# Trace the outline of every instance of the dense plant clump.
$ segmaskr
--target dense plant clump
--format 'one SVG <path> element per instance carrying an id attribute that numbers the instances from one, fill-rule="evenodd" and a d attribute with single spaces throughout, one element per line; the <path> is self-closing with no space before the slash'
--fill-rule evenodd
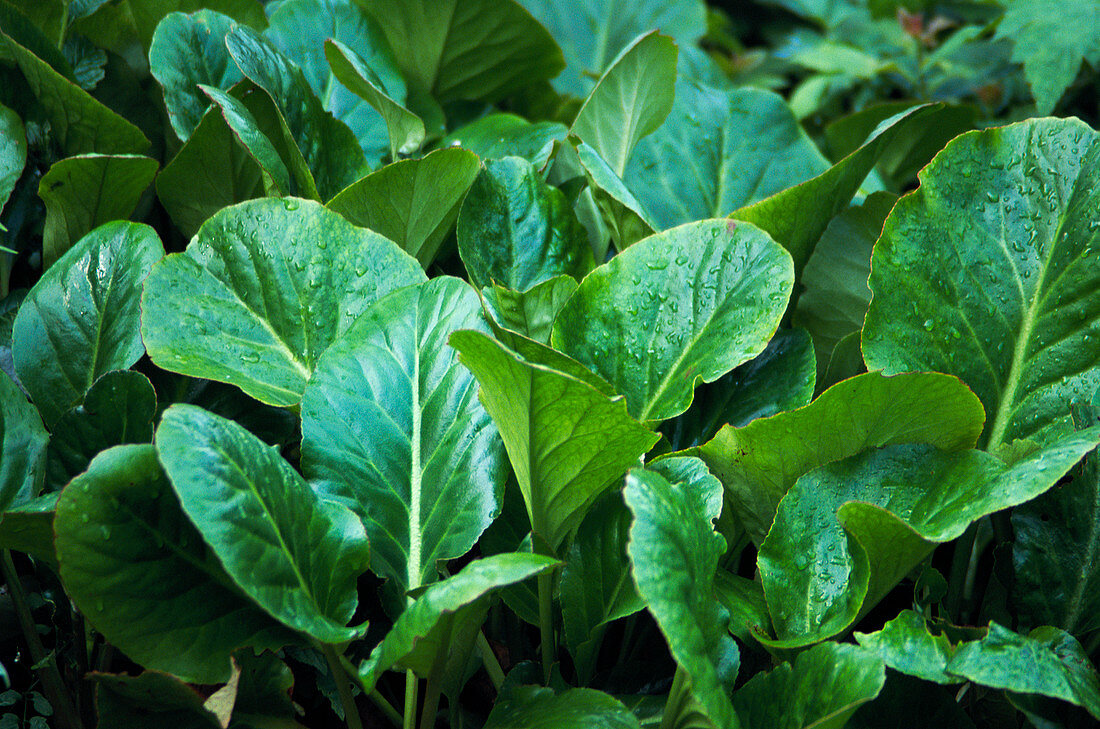
<path id="1" fill-rule="evenodd" d="M 519 729 L 1085 728 L 1100 721 L 1100 131 L 1100 5 L 1081 0 L 272 0 L 0 0 L 0 729 L 389 727 Z"/>

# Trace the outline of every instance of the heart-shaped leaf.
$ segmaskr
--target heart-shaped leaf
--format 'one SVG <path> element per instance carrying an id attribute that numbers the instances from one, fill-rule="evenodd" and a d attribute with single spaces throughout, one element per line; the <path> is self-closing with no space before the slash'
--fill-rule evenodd
<path id="1" fill-rule="evenodd" d="M 154 362 L 170 371 L 230 383 L 263 402 L 283 406 L 297 404 L 322 352 L 383 294 L 426 279 L 419 264 L 390 241 L 374 233 L 356 227 L 316 203 L 294 199 L 262 199 L 223 209 L 205 223 L 184 253 L 170 255 L 149 275 L 142 298 L 142 335 Z"/>

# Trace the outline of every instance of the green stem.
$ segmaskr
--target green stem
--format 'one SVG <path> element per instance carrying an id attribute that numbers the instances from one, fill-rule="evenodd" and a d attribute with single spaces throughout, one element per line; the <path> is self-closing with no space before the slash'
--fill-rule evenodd
<path id="1" fill-rule="evenodd" d="M 672 686 L 669 693 L 659 729 L 674 729 L 682 712 L 687 695 L 687 683 L 688 677 L 686 671 L 677 664 Z"/>
<path id="2" fill-rule="evenodd" d="M 45 693 L 54 710 L 57 724 L 62 729 L 82 729 L 82 723 L 73 705 L 53 655 L 47 653 L 41 641 L 24 593 L 9 550 L 0 550 L 0 567 L 7 585 L 34 665 L 38 666 L 37 670 Z"/>
<path id="3" fill-rule="evenodd" d="M 392 705 L 389 701 L 384 698 L 375 688 L 368 695 L 368 697 L 394 725 L 399 727 L 403 724 L 402 715 Z"/>
<path id="4" fill-rule="evenodd" d="M 420 724 L 420 729 L 434 729 L 441 691 L 440 671 L 436 670 L 429 677 L 426 683 L 421 719 Z"/>
<path id="5" fill-rule="evenodd" d="M 506 676 L 494 652 L 488 642 L 483 632 L 479 631 L 476 641 L 476 645 L 490 679 L 493 684 L 495 689 L 499 692 Z"/>
<path id="6" fill-rule="evenodd" d="M 416 723 L 416 717 L 418 686 L 418 681 L 413 671 L 410 669 L 406 671 L 406 684 L 403 721 L 402 725 L 403 729 L 415 729 Z"/>
<path id="7" fill-rule="evenodd" d="M 362 729 L 362 724 L 351 688 L 350 678 L 345 672 L 333 647 L 328 644 L 322 644 L 321 649 L 327 661 L 339 694 L 340 700 L 344 710 L 345 716 L 349 729 Z"/>
<path id="8" fill-rule="evenodd" d="M 972 523 L 955 543 L 954 552 L 949 577 L 949 588 L 946 600 L 946 606 L 949 617 L 962 625 L 962 616 L 963 600 L 967 574 L 970 563 L 970 556 L 975 544 L 977 532 L 977 523 Z"/>
<path id="9" fill-rule="evenodd" d="M 538 575 L 537 581 L 539 604 L 539 616 L 544 683 L 549 685 L 552 666 L 556 652 L 553 628 L 552 594 L 553 584 L 553 571 Z"/>

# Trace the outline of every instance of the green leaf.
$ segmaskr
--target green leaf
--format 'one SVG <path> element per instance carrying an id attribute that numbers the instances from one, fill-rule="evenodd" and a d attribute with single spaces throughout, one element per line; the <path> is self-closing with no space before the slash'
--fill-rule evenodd
<path id="1" fill-rule="evenodd" d="M 375 647 L 368 659 L 361 664 L 358 675 L 365 691 L 372 691 L 383 672 L 393 669 L 410 669 L 423 678 L 438 675 L 448 660 L 455 660 L 452 639 L 465 623 L 475 630 L 479 629 L 488 608 L 488 598 L 498 588 L 513 584 L 553 569 L 558 563 L 551 558 L 532 554 L 500 554 L 473 561 L 455 575 L 428 587 L 400 616 L 382 642 Z M 456 656 L 464 661 L 467 655 Z"/>
<path id="2" fill-rule="evenodd" d="M 49 438 L 35 409 L 26 399 L 19 387 L 6 375 L 0 374 L 0 515 L 12 507 L 25 503 L 36 496 L 43 482 L 47 442 Z"/>
<path id="3" fill-rule="evenodd" d="M 705 4 L 699 0 L 585 0 L 566 4 L 551 0 L 521 0 L 522 4 L 548 29 L 561 46 L 567 66 L 563 73 L 552 81 L 559 92 L 583 98 L 589 93 L 594 83 L 614 61 L 618 54 L 641 34 L 659 28 L 662 33 L 670 36 L 682 47 L 691 45 L 707 32 Z"/>
<path id="4" fill-rule="evenodd" d="M 406 108 L 404 80 L 396 71 L 382 79 L 376 70 L 377 65 L 381 65 L 384 71 L 390 71 L 389 59 L 383 64 L 371 64 L 354 49 L 332 38 L 324 40 L 324 54 L 334 76 L 351 92 L 364 100 L 379 113 L 386 126 L 390 159 L 395 162 L 400 154 L 410 154 L 419 149 L 426 136 L 425 124 L 421 118 Z M 388 52 L 388 46 L 380 46 Z"/>
<path id="5" fill-rule="evenodd" d="M 368 160 L 376 165 L 385 157 L 390 146 L 385 116 L 375 112 L 370 101 L 348 85 L 331 66 L 327 57 L 329 43 L 340 43 L 371 71 L 376 79 L 381 76 L 381 88 L 402 104 L 405 100 L 405 85 L 391 50 L 380 27 L 367 12 L 352 0 L 287 0 L 275 6 L 269 17 L 269 27 L 264 35 L 281 51 L 299 66 L 313 91 L 321 100 L 324 107 L 352 130 Z"/>
<path id="6" fill-rule="evenodd" d="M 50 133 L 67 155 L 92 153 L 121 154 L 144 152 L 149 146 L 149 142 L 139 129 L 94 98 L 5 33 L 0 33 L 0 42 L 5 42 L 13 55 L 29 86 L 42 106 L 50 123 Z"/>
<path id="7" fill-rule="evenodd" d="M 369 3 L 358 0 L 382 27 L 411 90 L 432 95 L 440 103 L 459 100 L 497 101 L 538 81 L 554 77 L 564 66 L 562 55 L 553 38 L 515 0 L 438 0 L 409 0 L 396 4 Z"/>
<path id="8" fill-rule="evenodd" d="M 421 285 L 396 291 L 369 308 L 323 357 L 302 398 L 302 469 L 320 494 L 353 508 L 364 521 L 373 546 L 372 569 L 390 582 L 391 599 L 437 579 L 436 561 L 459 557 L 466 553 L 498 512 L 506 465 L 497 430 L 476 396 L 476 381 L 446 342 L 451 333 L 460 329 L 487 330 L 476 294 L 464 281 L 441 276 Z"/>
<path id="9" fill-rule="evenodd" d="M 743 642 L 747 642 L 765 631 L 766 626 L 770 624 L 770 616 L 762 587 L 759 582 L 732 574 L 720 568 L 715 575 L 715 595 L 730 613 L 729 632 Z"/>
<path id="10" fill-rule="evenodd" d="M 525 292 L 518 292 L 494 284 L 482 290 L 483 305 L 494 326 L 544 344 L 550 341 L 553 322 L 567 300 L 579 288 L 576 280 L 567 275 L 559 275 L 533 286 Z"/>
<path id="11" fill-rule="evenodd" d="M 2 210 L 22 173 L 25 165 L 27 153 L 27 138 L 22 121 L 16 113 L 7 107 L 0 105 L 0 210 Z"/>
<path id="12" fill-rule="evenodd" d="M 618 249 L 622 250 L 655 233 L 660 227 L 606 161 L 590 146 L 573 136 L 568 139 L 575 147 L 578 159 L 589 185 L 589 191 Z"/>
<path id="13" fill-rule="evenodd" d="M 458 249 L 472 284 L 480 288 L 495 282 L 514 290 L 524 291 L 557 275 L 568 274 L 580 280 L 594 265 L 592 251 L 585 231 L 565 196 L 560 190 L 545 183 L 530 162 L 516 157 L 507 157 L 500 160 L 487 160 L 466 196 L 457 220 Z"/>
<path id="14" fill-rule="evenodd" d="M 672 38 L 652 32 L 640 37 L 623 50 L 603 75 L 576 116 L 570 131 L 590 146 L 603 158 L 618 177 L 623 177 L 632 151 L 639 140 L 659 128 L 674 106 L 677 48 Z"/>
<path id="15" fill-rule="evenodd" d="M 560 583 L 564 641 L 573 655 L 579 676 L 584 683 L 592 678 L 605 624 L 640 611 L 645 607 L 634 586 L 626 550 L 632 514 L 624 504 L 621 494 L 617 490 L 606 494 L 594 504 L 580 525 L 570 546 Z"/>
<path id="16" fill-rule="evenodd" d="M 156 451 L 185 512 L 235 583 L 268 613 L 287 626 L 326 643 L 341 643 L 361 636 L 361 629 L 346 626 L 357 606 L 356 579 L 366 570 L 370 558 L 366 534 L 359 519 L 344 506 L 321 499 L 282 456 L 237 424 L 190 405 L 174 405 L 164 412 L 156 433 Z"/>
<path id="17" fill-rule="evenodd" d="M 870 609 L 940 543 L 959 538 L 970 524 L 983 516 L 1025 502 L 1046 491 L 1100 440 L 1100 428 L 1074 434 L 1010 466 L 989 454 L 975 449 L 947 454 L 929 445 L 899 445 L 869 451 L 819 467 L 801 477 L 779 505 L 774 524 L 758 552 L 758 565 L 780 644 L 801 647 L 837 634 Z"/>
<path id="18" fill-rule="evenodd" d="M 743 428 L 724 426 L 713 439 L 698 449 L 698 454 L 724 485 L 734 510 L 756 545 L 761 544 L 771 525 L 778 504 L 798 478 L 815 467 L 859 453 L 862 449 L 899 443 L 926 442 L 948 451 L 974 447 L 985 417 L 978 399 L 957 378 L 933 373 L 917 373 L 886 377 L 878 373 L 869 373 L 840 382 L 804 408 L 753 421 Z"/>
<path id="19" fill-rule="evenodd" d="M 988 635 L 981 640 L 960 645 L 948 667 L 948 671 L 979 684 L 1023 694 L 1037 694 L 1063 700 L 1086 709 L 1095 719 L 1100 720 L 1100 678 L 1081 646 L 1071 635 L 1059 629 L 1047 626 L 1036 628 L 1026 638 L 991 621 Z"/>
<path id="20" fill-rule="evenodd" d="M 142 224 L 111 222 L 96 229 L 77 242 L 41 276 L 20 307 L 13 329 L 13 356 L 16 371 L 49 427 L 66 411 L 77 403 L 96 379 L 108 371 L 128 368 L 146 352 L 138 329 L 140 286 L 155 262 L 163 256 L 162 244 L 153 229 Z"/>
<path id="21" fill-rule="evenodd" d="M 961 682 L 959 678 L 946 673 L 946 667 L 956 649 L 944 634 L 931 634 L 924 618 L 911 610 L 902 610 L 895 619 L 887 622 L 881 630 L 871 634 L 856 632 L 854 636 L 861 646 L 871 652 L 880 656 L 888 667 L 896 671 L 928 681 L 947 685 Z"/>
<path id="22" fill-rule="evenodd" d="M 532 529 L 554 550 L 579 523 L 592 502 L 657 441 L 657 436 L 629 416 L 622 398 L 613 399 L 584 381 L 527 358 L 486 335 L 465 331 L 451 336 L 451 345 L 460 352 L 460 362 L 472 371 L 480 385 L 480 399 L 499 429 L 523 495 Z"/>
<path id="23" fill-rule="evenodd" d="M 156 182 L 157 195 L 174 222 L 186 238 L 193 236 L 207 219 L 223 208 L 263 195 L 262 173 L 260 167 L 239 142 L 217 109 L 206 113 L 179 152 L 165 167 L 158 176 Z"/>
<path id="24" fill-rule="evenodd" d="M 480 167 L 477 157 L 468 151 L 456 149 L 441 149 L 418 159 L 400 161 L 386 166 L 352 184 L 329 202 L 327 207 L 339 213 L 357 226 L 368 228 L 394 241 L 404 250 L 416 257 L 425 268 L 434 261 L 447 237 L 454 228 L 462 200 L 477 176 Z"/>
<path id="25" fill-rule="evenodd" d="M 607 379 L 625 396 L 630 414 L 642 420 L 664 420 L 686 411 L 691 402 L 693 390 L 698 381 L 712 382 L 739 365 L 760 354 L 774 333 L 788 301 L 793 280 L 790 258 L 774 241 L 754 227 L 725 220 L 707 220 L 675 228 L 639 242 L 588 275 L 554 321 L 553 344 Z"/>
<path id="26" fill-rule="evenodd" d="M 662 431 L 676 450 L 708 442 L 726 424 L 738 429 L 759 418 L 768 417 L 807 405 L 813 397 L 815 382 L 814 350 L 809 335 L 802 329 L 780 329 L 760 355 L 712 383 L 701 386 L 688 411 L 662 426 Z"/>
<path id="27" fill-rule="evenodd" d="M 230 652 L 243 645 L 278 648 L 295 637 L 242 595 L 209 553 L 200 535 L 182 513 L 151 445 L 122 445 L 101 453 L 62 493 L 54 522 L 60 574 L 67 594 L 95 628 L 132 659 L 148 667 L 170 672 L 196 684 L 226 681 L 230 674 Z"/>
<path id="28" fill-rule="evenodd" d="M 495 705 L 486 722 L 484 729 L 640 729 L 636 718 L 614 697 L 593 689 L 573 688 L 556 695 L 552 689 L 534 686 L 522 686 L 500 699 Z"/>
<path id="29" fill-rule="evenodd" d="M 178 729 L 222 729 L 222 725 L 215 714 L 205 708 L 202 694 L 170 674 L 157 671 L 144 671 L 138 677 L 121 674 L 95 673 L 89 677 L 96 682 L 96 707 L 102 729 L 152 729 L 168 726 Z"/>
<path id="30" fill-rule="evenodd" d="M 21 551 L 50 566 L 56 573 L 57 561 L 54 544 L 54 513 L 59 493 L 45 494 L 0 513 L 0 548 Z"/>
<path id="31" fill-rule="evenodd" d="M 164 369 L 235 385 L 262 402 L 283 406 L 297 404 L 322 352 L 380 297 L 393 290 L 426 279 L 418 263 L 380 235 L 356 227 L 314 202 L 290 198 L 257 200 L 224 209 L 207 221 L 183 253 L 170 255 L 149 275 L 142 299 L 142 335 L 153 360 Z"/>
<path id="32" fill-rule="evenodd" d="M 1017 439 L 1049 440 L 1072 429 L 1066 403 L 1076 398 L 1090 398 L 1100 383 L 1100 340 L 1090 328 L 1100 315 L 1100 260 L 1093 253 L 1100 229 L 1100 135 L 1078 120 L 1041 119 L 966 134 L 951 142 L 921 174 L 921 188 L 898 201 L 873 252 L 870 286 L 874 294 L 864 330 L 863 350 L 869 369 L 933 370 L 957 375 L 977 393 L 989 415 L 983 441 L 991 450 Z"/>
<path id="33" fill-rule="evenodd" d="M 563 142 L 568 129 L 561 123 L 549 121 L 531 122 L 513 114 L 495 112 L 486 115 L 453 131 L 439 143 L 442 147 L 459 146 L 471 150 L 483 160 L 498 159 L 510 156 L 516 156 L 527 160 L 541 170 L 549 159 L 556 143 Z"/>
<path id="34" fill-rule="evenodd" d="M 718 89 L 682 79 L 676 83 L 675 102 L 667 119 L 655 132 L 639 142 L 624 173 L 638 199 L 662 229 L 705 218 L 721 217 L 826 171 L 830 165 L 803 130 L 781 96 L 766 90 L 749 88 Z"/>
<path id="35" fill-rule="evenodd" d="M 178 138 L 185 143 L 200 122 L 210 103 L 208 98 L 199 90 L 199 84 L 227 90 L 242 79 L 240 71 L 230 58 L 225 45 L 225 36 L 234 25 L 232 18 L 211 10 L 201 10 L 190 15 L 176 12 L 166 15 L 157 26 L 149 50 L 149 65 L 151 73 L 161 86 L 170 123 Z"/>
<path id="36" fill-rule="evenodd" d="M 831 358 L 841 340 L 862 329 L 871 295 L 867 282 L 870 271 L 872 247 L 882 231 L 883 223 L 898 198 L 888 192 L 875 192 L 860 205 L 848 208 L 835 217 L 829 224 L 803 270 L 800 282 L 805 287 L 798 300 L 794 318 L 795 323 L 806 328 L 812 334 L 818 361 L 818 371 L 823 379 Z"/>
<path id="37" fill-rule="evenodd" d="M 246 24 L 257 30 L 262 30 L 267 27 L 267 21 L 262 4 L 255 0 L 128 0 L 127 5 L 139 38 L 145 48 L 149 48 L 157 26 L 164 17 L 173 12 L 192 13 L 205 9 L 212 10 L 230 17 L 236 22 Z"/>
<path id="38" fill-rule="evenodd" d="M 790 252 L 794 260 L 796 271 L 800 274 L 831 219 L 846 208 L 880 157 L 893 143 L 918 129 L 934 124 L 943 106 L 926 105 L 912 108 L 883 121 L 860 147 L 814 178 L 735 211 L 731 217 L 753 223 L 766 231 Z"/>
<path id="39" fill-rule="evenodd" d="M 797 655 L 792 663 L 785 662 L 771 672 L 757 674 L 735 693 L 734 703 L 746 729 L 841 729 L 858 707 L 876 697 L 884 686 L 885 672 L 881 659 L 856 646 L 834 643 L 825 643 Z"/>
<path id="40" fill-rule="evenodd" d="M 671 482 L 655 471 L 634 468 L 627 476 L 623 497 L 634 515 L 628 550 L 638 591 L 656 620 L 678 665 L 690 679 L 691 692 L 707 718 L 718 728 L 733 729 L 741 725 L 729 697 L 740 661 L 737 646 L 727 632 L 729 614 L 714 596 L 714 578 L 719 557 L 725 549 L 724 539 L 714 532 L 712 524 L 721 509 L 721 486 L 697 459 L 677 459 L 679 468 L 693 469 L 695 477 Z"/>
<path id="41" fill-rule="evenodd" d="M 1074 468 L 1069 480 L 1037 498 L 1016 508 L 1011 517 L 1014 537 L 1012 558 L 1015 578 L 1011 596 L 1024 625 L 1056 625 L 1080 637 L 1100 627 L 1100 453 L 1092 451 Z M 1096 424 L 1100 415 L 1100 408 L 1084 406 L 1074 416 L 1078 429 Z"/>
<path id="42" fill-rule="evenodd" d="M 226 35 L 226 44 L 231 56 L 245 76 L 268 94 L 283 117 L 283 130 L 287 143 L 299 149 L 314 178 L 322 200 L 326 201 L 360 177 L 367 169 L 365 158 L 353 131 L 326 110 L 311 88 L 302 70 L 290 61 L 271 44 L 246 26 L 236 26 Z"/>
<path id="43" fill-rule="evenodd" d="M 1050 114 L 1067 89 L 1075 80 L 1085 59 L 1095 68 L 1100 67 L 1100 8 L 1088 0 L 1001 0 L 1006 12 L 997 27 L 997 37 L 1012 40 L 1013 46 L 1012 61 L 1023 64 L 1024 72 L 1035 98 L 1038 115 L 1045 116 Z"/>
<path id="44" fill-rule="evenodd" d="M 85 394 L 82 403 L 68 411 L 57 422 L 47 449 L 46 484 L 48 490 L 59 490 L 75 476 L 83 472 L 96 454 L 116 445 L 152 442 L 153 421 L 157 408 L 156 394 L 150 381 L 141 373 L 123 370 L 108 372 L 94 382 Z"/>
<path id="45" fill-rule="evenodd" d="M 124 220 L 132 214 L 144 192 L 153 181 L 158 169 L 157 160 L 137 155 L 107 155 L 90 154 L 70 157 L 54 163 L 39 182 L 38 191 L 46 207 L 45 228 L 43 234 L 43 260 L 48 268 L 76 241 L 98 226 L 117 220 Z"/>

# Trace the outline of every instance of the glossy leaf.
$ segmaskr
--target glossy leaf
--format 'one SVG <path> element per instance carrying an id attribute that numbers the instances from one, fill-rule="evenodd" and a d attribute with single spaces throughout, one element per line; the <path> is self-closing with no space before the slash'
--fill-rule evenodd
<path id="1" fill-rule="evenodd" d="M 699 448 L 698 454 L 724 485 L 736 514 L 756 544 L 760 544 L 771 525 L 777 505 L 798 478 L 815 467 L 859 453 L 862 449 L 899 443 L 926 442 L 948 451 L 973 447 L 980 432 L 984 416 L 979 400 L 956 378 L 927 372 L 889 377 L 870 373 L 836 384 L 804 408 L 753 421 L 743 428 L 723 427 L 716 437 Z"/>
<path id="2" fill-rule="evenodd" d="M 545 183 L 532 164 L 515 156 L 498 160 L 488 160 L 466 195 L 457 222 L 458 249 L 472 284 L 480 288 L 495 282 L 513 290 L 524 291 L 557 275 L 568 274 L 580 280 L 595 265 L 586 233 L 563 192 Z"/>
<path id="3" fill-rule="evenodd" d="M 449 644 L 456 629 L 463 622 L 469 623 L 477 630 L 488 607 L 488 597 L 498 588 L 513 584 L 553 569 L 558 563 L 551 558 L 532 554 L 501 554 L 473 561 L 455 575 L 428 587 L 399 617 L 390 631 L 359 668 L 359 677 L 365 690 L 372 690 L 382 673 L 395 668 L 410 669 L 422 678 L 437 675 L 454 650 Z"/>
<path id="4" fill-rule="evenodd" d="M 161 86 L 170 123 L 178 138 L 185 143 L 200 122 L 211 101 L 199 89 L 199 84 L 227 90 L 241 79 L 240 71 L 230 58 L 225 45 L 225 37 L 234 24 L 232 18 L 212 10 L 201 10 L 189 15 L 177 12 L 166 15 L 156 27 L 149 50 L 149 62 L 150 72 Z"/>
<path id="5" fill-rule="evenodd" d="M 83 472 L 95 455 L 113 446 L 127 444 L 151 443 L 153 434 L 153 421 L 157 408 L 156 396 L 152 385 L 144 375 L 131 371 L 113 371 L 105 374 L 95 381 L 85 394 L 82 403 L 66 412 L 56 423 L 47 451 L 46 483 L 48 490 L 59 490 L 75 476 Z"/>
<path id="6" fill-rule="evenodd" d="M 703 475 L 671 482 L 657 472 L 636 468 L 627 475 L 624 497 L 635 518 L 630 530 L 629 554 L 638 591 L 660 627 L 674 659 L 690 679 L 691 690 L 705 716 L 716 726 L 731 729 L 741 725 L 729 697 L 740 659 L 737 647 L 726 631 L 729 614 L 715 598 L 713 585 L 717 562 L 725 547 L 724 539 L 713 531 L 712 522 L 721 510 L 721 487 L 697 459 L 680 459 L 680 465 Z"/>
<path id="7" fill-rule="evenodd" d="M 979 684 L 1026 694 L 1037 694 L 1063 700 L 1086 709 L 1096 720 L 1100 720 L 1100 678 L 1081 646 L 1071 635 L 1059 629 L 1047 626 L 1036 628 L 1026 637 L 991 622 L 988 636 L 980 640 L 961 644 L 948 666 L 948 671 Z"/>
<path id="8" fill-rule="evenodd" d="M 243 645 L 278 648 L 294 636 L 239 593 L 217 562 L 211 560 L 199 534 L 181 511 L 151 445 L 123 445 L 104 452 L 62 494 L 55 519 L 56 544 L 61 576 L 67 593 L 96 629 L 134 660 L 150 668 L 167 671 L 192 682 L 213 683 L 226 680 L 230 673 L 230 652 Z"/>
<path id="9" fill-rule="evenodd" d="M 549 0 L 521 0 L 522 4 L 548 29 L 561 46 L 567 66 L 552 82 L 559 92 L 583 98 L 589 93 L 594 83 L 614 61 L 618 54 L 641 34 L 657 29 L 673 38 L 681 48 L 692 44 L 707 32 L 705 5 L 698 0 L 582 0 L 567 4 Z"/>
<path id="10" fill-rule="evenodd" d="M 870 451 L 819 467 L 802 476 L 781 502 L 774 523 L 759 551 L 758 564 L 779 641 L 784 645 L 806 645 L 839 633 L 872 607 L 939 544 L 961 536 L 969 524 L 986 515 L 1028 501 L 1051 487 L 1100 440 L 1100 428 L 1073 435 L 1008 467 L 995 457 L 977 449 L 948 454 L 928 445 L 901 445 Z"/>
<path id="11" fill-rule="evenodd" d="M 444 0 L 437 2 L 412 0 L 394 5 L 362 3 L 383 29 L 410 89 L 432 95 L 440 103 L 464 99 L 494 102 L 537 81 L 554 77 L 564 65 L 560 49 L 549 34 L 515 0 Z"/>
<path id="12" fill-rule="evenodd" d="M 958 375 L 981 399 L 989 416 L 982 442 L 992 449 L 1019 438 L 1046 440 L 1072 429 L 1066 404 L 1077 397 L 1090 397 L 1100 383 L 1100 341 L 1090 328 L 1100 317 L 1100 259 L 1092 255 L 1100 230 L 1094 223 L 1100 211 L 1100 136 L 1078 120 L 1043 119 L 967 134 L 955 139 L 921 174 L 921 188 L 897 202 L 873 254 L 870 286 L 874 294 L 864 330 L 863 349 L 869 368 L 895 370 L 929 369 Z M 963 165 L 970 176 L 955 173 Z"/>
<path id="13" fill-rule="evenodd" d="M 282 456 L 237 424 L 190 405 L 174 405 L 165 412 L 156 431 L 156 451 L 185 512 L 235 583 L 268 613 L 287 626 L 324 643 L 340 643 L 361 636 L 360 628 L 345 627 L 357 607 L 356 578 L 368 568 L 369 552 L 366 535 L 359 519 L 343 506 L 321 499 Z"/>
<path id="14" fill-rule="evenodd" d="M 676 83 L 675 102 L 666 120 L 657 130 L 639 142 L 624 174 L 637 198 L 662 229 L 706 218 L 718 218 L 828 170 L 827 161 L 803 130 L 783 99 L 772 92 L 751 88 L 719 89 L 682 79 Z"/>
<path id="15" fill-rule="evenodd" d="M 191 13 L 205 7 L 230 17 L 238 23 L 244 23 L 258 30 L 266 28 L 267 22 L 263 7 L 258 0 L 143 0 L 139 2 L 127 3 L 139 38 L 145 47 L 149 47 L 157 26 L 161 19 L 173 12 Z"/>
<path id="16" fill-rule="evenodd" d="M 877 696 L 886 680 L 882 660 L 857 646 L 833 643 L 826 643 L 799 654 L 792 663 L 786 662 L 768 673 L 757 674 L 735 693 L 734 702 L 743 725 L 747 729 L 841 729 L 857 708 Z"/>
<path id="17" fill-rule="evenodd" d="M 21 382 L 30 394 L 48 426 L 52 426 L 64 412 L 77 403 L 94 381 L 110 370 L 129 368 L 145 351 L 138 328 L 140 286 L 155 262 L 163 256 L 162 244 L 153 229 L 141 224 L 114 222 L 97 228 L 72 246 L 35 284 L 21 306 L 13 327 L 13 358 Z"/>
<path id="18" fill-rule="evenodd" d="M 357 228 L 314 202 L 292 199 L 251 201 L 222 210 L 205 223 L 184 253 L 171 255 L 151 272 L 142 297 L 142 334 L 154 362 L 167 370 L 233 384 L 265 403 L 284 406 L 296 404 L 323 351 L 375 301 L 392 290 L 424 280 L 422 268 L 393 243 L 372 232 Z"/>
<path id="19" fill-rule="evenodd" d="M 570 131 L 590 146 L 605 160 L 616 175 L 623 176 L 632 151 L 639 140 L 661 126 L 673 106 L 676 71 L 677 48 L 672 38 L 653 32 L 639 38 L 621 52 L 601 78 L 576 116 Z"/>
<path id="20" fill-rule="evenodd" d="M 564 140 L 567 129 L 562 123 L 548 121 L 532 122 L 513 114 L 496 112 L 488 114 L 455 130 L 442 140 L 441 146 L 459 146 L 472 151 L 484 160 L 497 159 L 512 156 L 520 157 L 529 161 L 537 168 L 542 169 L 550 157 L 555 144 Z"/>
<path id="21" fill-rule="evenodd" d="M 505 696 L 495 705 L 486 722 L 484 729 L 639 729 L 639 722 L 630 711 L 612 696 L 593 689 L 579 688 L 569 689 L 556 695 L 552 689 L 534 686 L 522 686 Z"/>
<path id="22" fill-rule="evenodd" d="M 730 613 L 729 632 L 743 642 L 748 642 L 750 638 L 755 639 L 771 621 L 761 583 L 719 569 L 715 576 L 715 587 L 716 597 Z"/>
<path id="23" fill-rule="evenodd" d="M 47 266 L 52 265 L 76 241 L 98 226 L 117 220 L 124 220 L 132 214 L 142 195 L 152 182 L 158 170 L 157 160 L 137 155 L 94 155 L 88 154 L 66 158 L 53 164 L 39 182 L 39 194 L 46 206 L 45 229 L 43 233 L 43 257 Z"/>
<path id="24" fill-rule="evenodd" d="M 476 382 L 446 341 L 458 329 L 487 330 L 475 292 L 463 281 L 441 276 L 421 285 L 399 290 L 377 301 L 324 355 L 302 398 L 302 469 L 319 493 L 352 508 L 364 520 L 372 545 L 372 570 L 390 581 L 391 596 L 404 597 L 405 592 L 436 580 L 436 561 L 461 556 L 467 552 L 497 513 L 506 468 L 498 431 L 476 396 Z"/>
<path id="25" fill-rule="evenodd" d="M 388 165 L 352 184 L 329 202 L 327 207 L 339 213 L 357 226 L 368 228 L 392 240 L 426 267 L 432 263 L 448 235 L 453 231 L 462 201 L 478 174 L 480 163 L 474 154 L 460 149 L 442 149 L 415 160 L 404 160 Z"/>
<path id="26" fill-rule="evenodd" d="M 0 105 L 0 210 L 2 210 L 24 169 L 27 153 L 27 137 L 22 121 L 16 113 L 10 109 Z"/>
<path id="27" fill-rule="evenodd" d="M 592 198 L 600 213 L 616 246 L 620 251 L 655 233 L 660 227 L 628 188 L 621 178 L 601 156 L 590 146 L 582 142 L 576 137 L 570 137 L 570 143 L 575 145 L 578 160 L 584 171 Z"/>
<path id="28" fill-rule="evenodd" d="M 523 495 L 533 531 L 554 550 L 580 522 L 589 506 L 613 481 L 621 477 L 658 438 L 627 414 L 625 403 L 619 398 L 612 399 L 582 380 L 528 359 L 485 335 L 471 332 L 452 335 L 451 343 L 460 353 L 460 362 L 472 371 L 480 386 L 479 397 L 499 429 Z"/>
<path id="29" fill-rule="evenodd" d="M 45 471 L 45 460 L 48 435 L 36 410 L 26 399 L 19 387 L 8 376 L 0 374 L 0 514 L 33 498 L 41 487 Z"/>
<path id="30" fill-rule="evenodd" d="M 553 322 L 567 300 L 579 288 L 576 280 L 567 275 L 559 275 L 535 285 L 525 292 L 517 292 L 495 284 L 482 290 L 483 305 L 492 322 L 498 327 L 544 344 L 550 341 Z"/>
<path id="31" fill-rule="evenodd" d="M 931 634 L 924 618 L 911 610 L 903 610 L 892 620 L 887 622 L 880 631 L 868 634 L 856 632 L 854 636 L 862 647 L 882 658 L 887 666 L 896 671 L 925 680 L 941 684 L 952 684 L 961 682 L 959 678 L 946 673 L 946 667 L 956 649 L 944 634 Z"/>
<path id="32" fill-rule="evenodd" d="M 722 220 L 708 220 L 672 229 L 640 242 L 588 275 L 554 321 L 553 344 L 606 378 L 626 399 L 630 413 L 641 420 L 663 420 L 688 410 L 697 381 L 711 382 L 761 353 L 775 332 L 790 295 L 793 277 L 789 256 L 765 234 L 753 227 Z"/>

